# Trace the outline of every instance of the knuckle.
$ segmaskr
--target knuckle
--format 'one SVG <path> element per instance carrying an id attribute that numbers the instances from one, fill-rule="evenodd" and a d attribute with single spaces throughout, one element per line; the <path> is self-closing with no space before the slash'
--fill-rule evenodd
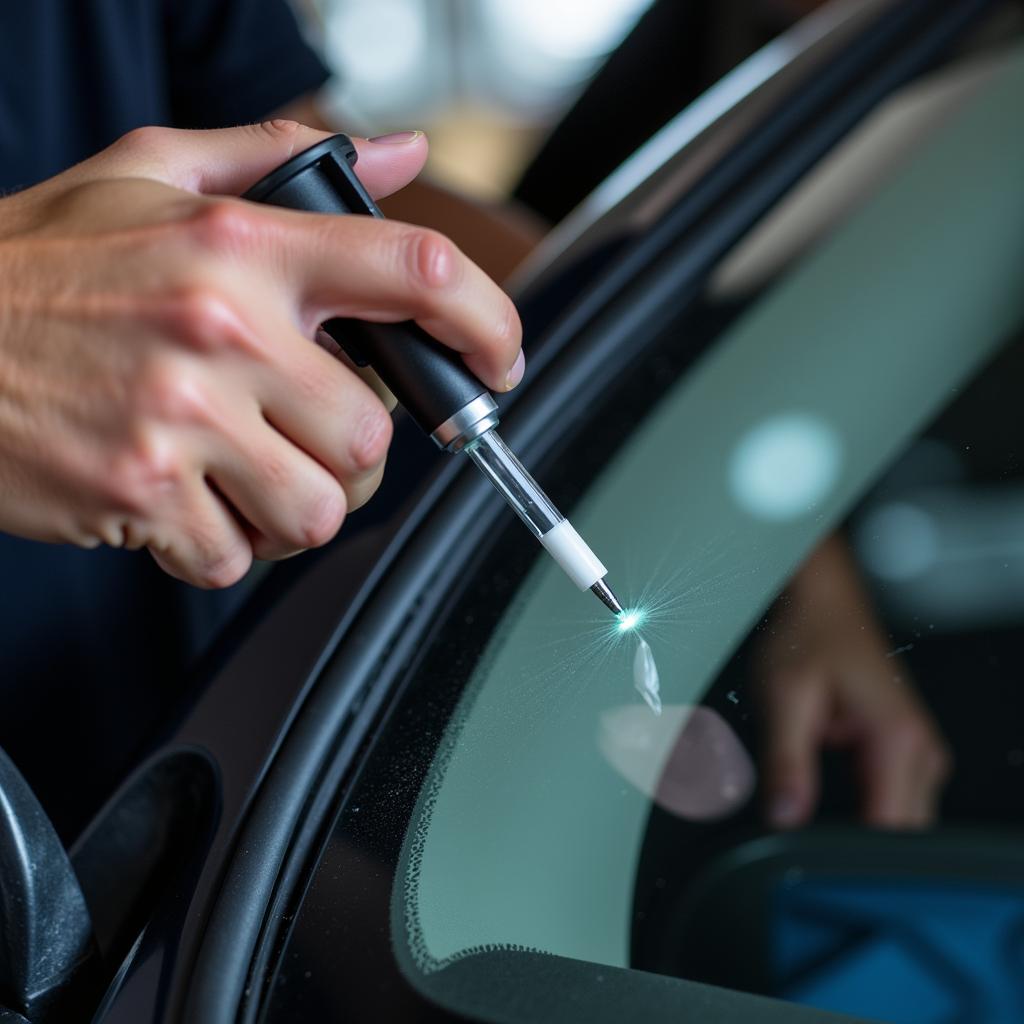
<path id="1" fill-rule="evenodd" d="M 267 502 L 275 502 L 288 495 L 292 492 L 297 479 L 293 463 L 276 451 L 258 449 L 250 457 L 258 478 L 264 487 Z"/>
<path id="2" fill-rule="evenodd" d="M 267 537 L 273 545 L 290 553 L 323 545 L 335 536 L 347 513 L 346 496 L 337 482 L 324 473 L 324 480 L 317 481 L 315 492 L 308 491 L 294 461 L 271 454 L 260 456 L 258 463 L 258 476 L 262 483 L 268 515 L 267 521 L 273 524 Z M 306 493 L 299 499 L 293 497 L 299 489 Z M 282 510 L 274 515 L 273 510 Z"/>
<path id="3" fill-rule="evenodd" d="M 154 511 L 158 505 L 180 486 L 184 473 L 181 457 L 177 449 L 170 440 L 153 431 L 136 428 L 132 437 L 112 459 L 105 477 L 105 487 L 109 501 L 118 510 L 129 514 L 144 516 Z"/>
<path id="4" fill-rule="evenodd" d="M 225 348 L 237 348 L 242 346 L 247 336 L 241 320 L 231 300 L 214 284 L 193 282 L 182 286 L 173 294 L 170 304 L 170 316 L 172 332 L 176 338 L 190 346 L 203 351 L 215 351 Z"/>
<path id="5" fill-rule="evenodd" d="M 155 359 L 143 371 L 136 393 L 137 411 L 143 417 L 165 423 L 186 424 L 207 424 L 213 421 L 211 406 L 204 387 L 190 368 L 170 359 Z"/>
<path id="6" fill-rule="evenodd" d="M 294 138 L 302 128 L 299 122 L 292 119 L 282 118 L 274 118 L 261 122 L 255 126 L 256 130 L 277 142 Z"/>
<path id="7" fill-rule="evenodd" d="M 204 589 L 225 589 L 240 581 L 248 572 L 252 562 L 252 551 L 237 544 L 228 551 L 218 550 L 212 551 L 204 556 L 197 570 L 196 582 Z"/>
<path id="8" fill-rule="evenodd" d="M 147 153 L 161 149 L 167 144 L 171 129 L 150 125 L 133 128 L 118 139 L 115 145 L 131 152 Z"/>
<path id="9" fill-rule="evenodd" d="M 303 548 L 314 548 L 322 546 L 334 538 L 343 524 L 347 510 L 346 497 L 341 488 L 337 487 L 314 500 L 305 511 L 305 515 L 300 543 Z"/>
<path id="10" fill-rule="evenodd" d="M 349 445 L 349 453 L 352 464 L 357 472 L 363 473 L 375 469 L 385 457 L 391 441 L 393 430 L 393 423 L 384 406 L 379 400 L 375 399 L 367 403 L 365 408 L 357 417 L 352 438 Z"/>
<path id="11" fill-rule="evenodd" d="M 203 248 L 217 253 L 237 251 L 251 240 L 256 230 L 255 214 L 250 205 L 234 200 L 225 198 L 208 200 L 199 204 L 188 219 L 188 225 L 194 242 Z"/>
<path id="12" fill-rule="evenodd" d="M 441 233 L 426 228 L 409 228 L 404 241 L 406 263 L 410 276 L 419 288 L 429 293 L 449 288 L 457 283 L 461 264 L 460 255 L 455 245 Z"/>

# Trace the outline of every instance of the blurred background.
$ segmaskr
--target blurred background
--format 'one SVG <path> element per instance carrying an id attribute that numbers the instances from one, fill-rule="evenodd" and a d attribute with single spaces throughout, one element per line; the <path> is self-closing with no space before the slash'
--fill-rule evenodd
<path id="1" fill-rule="evenodd" d="M 816 4 L 807 0 L 576 0 L 294 0 L 311 37 L 337 75 L 321 100 L 326 114 L 337 124 L 366 135 L 416 127 L 427 130 L 432 140 L 430 174 L 435 181 L 481 199 L 500 199 L 510 194 L 553 127 L 567 113 L 609 56 L 644 19 L 636 34 L 647 36 L 626 52 L 648 51 L 656 38 L 663 55 L 649 88 L 660 93 L 636 117 L 648 133 L 731 67 Z M 602 136 L 620 129 L 628 111 L 603 120 L 599 106 L 580 112 L 581 127 L 597 147 Z"/>
<path id="2" fill-rule="evenodd" d="M 415 0 L 305 0 L 304 7 L 323 53 L 339 74 L 324 100 L 340 123 L 375 132 L 421 126 L 431 133 L 433 178 L 482 198 L 499 198 L 507 193 L 551 124 L 564 112 L 603 59 L 631 29 L 650 0 Z"/>

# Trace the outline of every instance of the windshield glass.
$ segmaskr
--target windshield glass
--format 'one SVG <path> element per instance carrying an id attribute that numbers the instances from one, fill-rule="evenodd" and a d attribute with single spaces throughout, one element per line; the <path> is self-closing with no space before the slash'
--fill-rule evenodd
<path id="1" fill-rule="evenodd" d="M 587 597 L 578 597 L 551 561 L 540 559 L 490 640 L 448 727 L 408 831 L 392 903 L 397 942 L 409 976 L 428 977 L 485 950 L 533 951 L 611 967 L 667 968 L 643 922 L 676 898 L 697 914 L 695 896 L 662 863 L 686 864 L 732 821 L 764 834 L 765 761 L 763 681 L 816 636 L 842 651 L 876 628 L 893 687 L 917 678 L 930 723 L 940 717 L 941 665 L 952 641 L 993 658 L 989 640 L 1024 623 L 1024 475 L 1020 459 L 1023 422 L 1014 414 L 1024 361 L 1014 335 L 1024 318 L 1024 134 L 1018 129 L 1024 60 L 1019 52 L 976 75 L 931 132 L 841 225 L 830 231 L 743 315 L 643 421 L 572 512 L 573 523 L 610 567 L 609 581 L 640 618 L 637 630 L 623 631 Z M 777 941 L 759 980 L 727 978 L 680 952 L 696 944 L 675 915 L 671 972 L 828 1004 L 832 996 L 779 981 L 800 957 L 779 960 Z M 767 256 L 754 249 L 717 277 L 719 300 L 740 303 L 756 292 Z M 638 636 L 649 643 L 660 681 L 661 714 L 655 714 L 635 691 Z M 924 825 L 932 815 L 879 793 L 876 824 Z M 838 820 L 859 820 L 873 811 L 860 790 L 836 811 Z M 935 786 L 945 775 L 952 730 L 941 723 L 945 739 L 933 743 Z M 977 657 L 961 682 L 972 689 L 997 668 Z M 778 230 L 798 232 L 807 203 Z M 792 908 L 782 907 L 770 927 L 782 928 Z M 827 887 L 802 899 L 840 899 Z M 797 945 L 807 937 L 794 924 L 787 933 Z M 845 777 L 835 794 L 857 788 Z M 733 928 L 730 941 L 752 942 Z"/>
<path id="2" fill-rule="evenodd" d="M 1024 378 L 1024 135 L 1019 129 L 1024 50 L 964 59 L 902 89 L 864 121 L 719 265 L 701 295 L 666 299 L 670 317 L 618 343 L 645 353 L 608 386 L 560 451 L 530 469 L 610 568 L 609 581 L 640 620 L 624 632 L 590 595 L 578 593 L 511 514 L 471 554 L 454 545 L 451 590 L 423 601 L 433 623 L 372 672 L 389 704 L 337 798 L 335 819 L 284 922 L 262 1021 L 467 1019 L 558 1024 L 633 1020 L 786 1022 L 831 1020 L 820 1008 L 907 1024 L 1024 1020 L 1024 872 L 1019 863 L 1024 761 L 1024 422 L 1016 395 Z M 566 381 L 580 381 L 584 358 L 567 351 Z M 346 683 L 341 661 L 323 675 Z"/>

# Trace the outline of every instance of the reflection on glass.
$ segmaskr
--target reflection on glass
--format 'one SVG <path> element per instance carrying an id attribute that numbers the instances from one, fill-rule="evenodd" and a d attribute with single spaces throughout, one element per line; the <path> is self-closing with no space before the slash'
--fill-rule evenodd
<path id="1" fill-rule="evenodd" d="M 939 545 L 934 522 L 920 507 L 902 501 L 889 503 L 874 510 L 861 531 L 861 553 L 865 564 L 880 578 L 891 581 L 911 579 L 928 570 L 937 557 Z"/>
<path id="2" fill-rule="evenodd" d="M 753 761 L 729 724 L 712 708 L 675 705 L 664 708 L 660 718 L 652 718 L 643 708 L 625 704 L 602 713 L 598 741 L 599 748 L 612 767 L 650 801 L 679 818 L 691 821 L 709 821 L 726 817 L 742 806 L 752 795 L 757 780 Z"/>
<path id="3" fill-rule="evenodd" d="M 332 5 L 327 23 L 329 45 L 346 75 L 366 85 L 387 90 L 396 80 L 400 82 L 415 72 L 424 55 L 427 39 L 424 11 L 412 0 L 346 0 L 346 3 Z"/>
<path id="4" fill-rule="evenodd" d="M 738 442 L 729 462 L 730 483 L 736 501 L 750 514 L 758 518 L 785 520 L 813 512 L 821 503 L 838 478 L 841 460 L 841 445 L 836 433 L 827 421 L 816 416 L 798 413 L 782 413 L 755 425 Z"/>
<path id="5" fill-rule="evenodd" d="M 662 703 L 660 693 L 660 677 L 653 653 L 648 642 L 639 638 L 633 663 L 633 674 L 634 686 L 649 707 L 656 715 L 660 715 L 662 711 Z"/>
<path id="6" fill-rule="evenodd" d="M 526 55 L 532 52 L 546 59 L 547 65 L 535 69 L 537 74 L 557 72 L 557 62 L 591 60 L 611 50 L 621 39 L 647 5 L 649 0 L 562 0 L 554 4 L 547 0 L 484 0 L 489 16 L 494 19 L 496 35 L 503 50 L 507 50 L 517 63 L 527 65 Z"/>
<path id="7" fill-rule="evenodd" d="M 997 620 L 1011 626 L 1024 620 L 1024 485 L 1019 480 L 1003 480 L 934 485 L 900 490 L 898 499 L 871 505 L 854 535 L 866 568 L 887 588 L 886 602 L 890 616 L 904 623 L 909 615 L 924 615 L 944 629 L 964 630 Z"/>
<path id="8" fill-rule="evenodd" d="M 323 21 L 326 58 L 339 74 L 332 92 L 344 111 L 398 126 L 440 114 L 459 114 L 478 106 L 492 107 L 492 113 L 532 123 L 567 105 L 603 56 L 614 49 L 649 5 L 648 0 L 471 0 L 310 0 Z"/>
<path id="9" fill-rule="evenodd" d="M 992 842 L 850 831 L 769 836 L 754 791 L 759 784 L 773 821 L 791 826 L 819 815 L 905 828 L 926 826 L 953 762 L 936 721 L 949 665 L 973 667 L 957 684 L 978 679 L 976 649 L 941 646 L 939 618 L 921 618 L 919 609 L 946 599 L 936 577 L 950 529 L 975 536 L 976 554 L 996 550 L 977 535 L 1004 531 L 998 556 L 1015 566 L 1006 545 L 1024 536 L 1013 483 L 958 504 L 899 462 L 923 430 L 966 437 L 999 419 L 985 389 L 1021 362 L 1022 346 L 1008 343 L 1023 321 L 1024 133 L 1012 129 L 1024 86 L 1024 59 L 1019 53 L 860 209 L 744 314 L 642 424 L 589 490 L 573 518 L 633 591 L 622 596 L 646 615 L 641 630 L 657 657 L 664 711 L 659 718 L 630 698 L 636 642 L 588 615 L 555 567 L 539 562 L 501 623 L 452 720 L 408 835 L 394 903 L 412 978 L 439 973 L 483 950 L 537 951 L 614 968 L 632 966 L 821 1003 L 826 996 L 771 944 L 794 945 L 795 926 L 779 939 L 778 916 L 791 921 L 799 888 L 868 864 L 885 883 L 886 871 L 930 872 L 930 883 L 942 889 L 954 868 L 966 886 L 995 855 Z M 828 945 L 829 929 L 812 916 L 799 941 L 815 930 L 821 956 L 850 952 L 843 985 L 861 985 L 871 957 L 889 955 L 881 931 L 874 946 Z M 1008 434 L 1001 428 L 970 473 L 1020 476 L 1021 422 Z M 947 578 L 964 593 L 1012 589 L 981 571 Z M 838 777 L 819 762 L 822 745 L 850 751 L 857 772 Z M 878 693 L 883 721 L 875 733 L 865 693 Z M 938 843 L 942 856 L 929 857 L 915 839 Z M 934 709 L 927 711 L 911 680 L 918 679 Z M 838 532 L 852 515 L 852 547 Z M 892 624 L 917 619 L 913 636 Z M 928 576 L 929 594 L 909 589 Z M 965 806 L 979 807 L 977 793 L 961 797 Z"/>

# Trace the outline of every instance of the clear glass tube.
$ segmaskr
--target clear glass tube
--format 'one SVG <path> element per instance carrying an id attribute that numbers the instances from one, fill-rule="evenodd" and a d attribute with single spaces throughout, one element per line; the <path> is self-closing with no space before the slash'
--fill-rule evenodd
<path id="1" fill-rule="evenodd" d="M 477 466 L 488 478 L 531 531 L 539 538 L 545 535 L 564 518 L 511 450 L 505 444 L 495 430 L 491 429 L 468 444 L 464 450 Z"/>

